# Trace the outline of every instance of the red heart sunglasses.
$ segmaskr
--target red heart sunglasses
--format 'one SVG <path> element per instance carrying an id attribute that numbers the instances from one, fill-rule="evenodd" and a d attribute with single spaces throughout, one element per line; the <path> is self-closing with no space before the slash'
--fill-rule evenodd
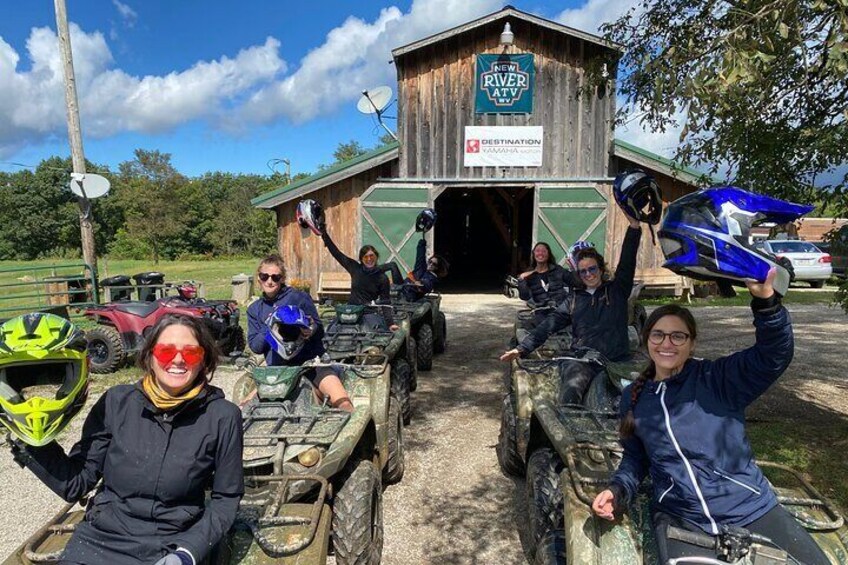
<path id="1" fill-rule="evenodd" d="M 203 362 L 205 351 L 203 347 L 198 345 L 186 345 L 179 348 L 174 344 L 157 343 L 153 348 L 152 353 L 161 366 L 165 366 L 172 362 L 178 353 L 180 353 L 185 364 L 190 367 L 196 366 Z"/>

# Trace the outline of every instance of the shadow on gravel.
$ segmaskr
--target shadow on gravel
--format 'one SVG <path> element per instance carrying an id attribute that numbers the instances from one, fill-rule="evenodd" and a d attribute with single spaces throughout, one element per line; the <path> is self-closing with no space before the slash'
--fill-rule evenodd
<path id="1" fill-rule="evenodd" d="M 414 525 L 433 527 L 442 534 L 436 539 L 432 540 L 425 550 L 428 563 L 440 563 L 486 565 L 497 562 L 497 556 L 492 556 L 492 546 L 504 539 L 511 539 L 518 528 L 523 554 L 528 535 L 526 531 L 527 516 L 526 512 L 523 480 L 503 477 L 502 475 L 493 480 L 484 480 L 467 486 L 462 492 L 443 500 L 431 500 L 420 509 L 421 520 Z M 458 546 L 456 539 L 470 540 Z"/>

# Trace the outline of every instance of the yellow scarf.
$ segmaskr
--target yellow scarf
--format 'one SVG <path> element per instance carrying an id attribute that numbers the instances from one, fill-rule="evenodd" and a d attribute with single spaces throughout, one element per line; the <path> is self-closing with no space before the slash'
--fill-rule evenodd
<path id="1" fill-rule="evenodd" d="M 142 387 L 145 394 L 152 403 L 160 410 L 169 410 L 174 408 L 185 402 L 194 398 L 203 390 L 207 383 L 206 379 L 202 377 L 197 380 L 197 384 L 187 390 L 182 394 L 174 396 L 162 389 L 156 380 L 152 375 L 148 374 L 144 378 L 142 382 Z"/>

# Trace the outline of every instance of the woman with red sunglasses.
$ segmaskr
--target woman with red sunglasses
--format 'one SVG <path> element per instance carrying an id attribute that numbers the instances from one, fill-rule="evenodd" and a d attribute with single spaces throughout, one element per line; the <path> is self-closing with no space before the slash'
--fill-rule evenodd
<path id="1" fill-rule="evenodd" d="M 27 447 L 15 456 L 51 489 L 68 502 L 81 500 L 101 481 L 98 490 L 89 500 L 84 521 L 77 525 L 59 563 L 88 565 L 196 565 L 203 562 L 233 524 L 240 499 L 244 492 L 242 462 L 242 420 L 239 408 L 225 400 L 222 390 L 209 384 L 218 359 L 218 349 L 206 326 L 196 317 L 172 315 L 162 317 L 152 329 L 137 359 L 145 375 L 138 383 L 113 386 L 102 395 L 86 418 L 81 439 L 67 454 L 56 441 L 39 448 Z"/>

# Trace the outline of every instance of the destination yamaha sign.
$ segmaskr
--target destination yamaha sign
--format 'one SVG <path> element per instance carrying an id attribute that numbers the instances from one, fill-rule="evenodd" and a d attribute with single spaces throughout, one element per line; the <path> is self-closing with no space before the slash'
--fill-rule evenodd
<path id="1" fill-rule="evenodd" d="M 534 65 L 534 55 L 528 54 L 508 55 L 477 54 L 476 63 L 476 84 L 475 113 L 532 113 L 533 90 L 535 76 Z"/>
<path id="2" fill-rule="evenodd" d="M 464 167 L 488 166 L 505 167 L 537 167 L 542 166 L 543 145 L 543 128 L 539 126 L 469 126 L 465 127 L 464 160 Z"/>

